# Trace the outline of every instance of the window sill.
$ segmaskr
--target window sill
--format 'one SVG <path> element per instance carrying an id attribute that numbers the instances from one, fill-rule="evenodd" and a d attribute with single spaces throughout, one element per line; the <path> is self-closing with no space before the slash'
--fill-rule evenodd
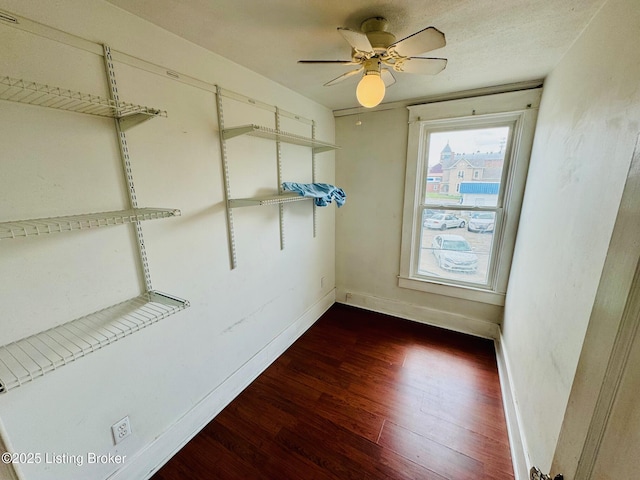
<path id="1" fill-rule="evenodd" d="M 398 287 L 404 288 L 453 297 L 483 303 L 501 306 L 504 306 L 505 300 L 505 294 L 482 289 L 464 286 L 458 286 L 435 283 L 435 282 L 406 277 L 398 276 Z"/>

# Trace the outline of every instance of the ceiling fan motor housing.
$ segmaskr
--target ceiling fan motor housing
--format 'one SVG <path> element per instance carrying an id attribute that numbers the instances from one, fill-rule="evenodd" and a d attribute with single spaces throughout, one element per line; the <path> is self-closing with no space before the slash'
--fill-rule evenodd
<path id="1" fill-rule="evenodd" d="M 380 54 L 384 53 L 389 45 L 395 43 L 396 39 L 395 35 L 387 31 L 388 29 L 388 21 L 383 17 L 372 17 L 362 22 L 361 27 L 361 31 L 366 34 L 367 37 L 376 54 Z"/>

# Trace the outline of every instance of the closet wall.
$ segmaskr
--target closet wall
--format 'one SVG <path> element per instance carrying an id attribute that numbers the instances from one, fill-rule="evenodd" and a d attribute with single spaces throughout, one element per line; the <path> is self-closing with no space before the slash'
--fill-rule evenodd
<path id="1" fill-rule="evenodd" d="M 126 132 L 139 205 L 181 209 L 181 216 L 142 224 L 153 287 L 188 299 L 191 307 L 27 384 L 0 395 L 0 420 L 5 444 L 11 451 L 82 455 L 85 464 L 74 463 L 17 465 L 24 479 L 143 478 L 203 425 L 320 316 L 334 300 L 334 206 L 317 210 L 317 236 L 313 237 L 312 202 L 306 201 L 285 205 L 285 249 L 280 249 L 278 206 L 234 209 L 237 268 L 230 267 L 214 84 L 317 121 L 316 138 L 333 143 L 334 121 L 330 111 L 246 69 L 183 40 L 102 1 L 29 2 L 1 0 L 0 9 L 65 32 L 56 41 L 0 22 L 0 74 L 108 97 L 102 56 L 83 50 L 84 40 L 107 44 L 114 50 L 162 67 L 152 74 L 140 65 L 114 63 L 121 100 L 166 110 L 169 117 L 150 120 Z M 1 101 L 0 116 L 3 149 L 0 188 L 0 221 L 35 218 L 128 208 L 127 194 L 112 119 L 103 119 Z M 144 288 L 133 228 L 127 226 L 5 241 L 0 246 L 0 295 L 4 305 L 0 341 L 2 345 L 138 295 Z M 232 197 L 253 196 L 277 189 L 275 141 L 241 137 L 233 140 Z M 311 182 L 311 149 L 287 144 L 282 151 L 284 181 Z M 254 123 L 274 128 L 274 113 L 225 98 L 225 126 Z M 334 153 L 317 154 L 318 181 L 334 183 Z M 115 447 L 109 426 L 128 414 L 133 435 Z M 127 455 L 125 463 L 87 464 L 87 453 Z M 281 129 L 311 137 L 311 127 L 288 119 Z M 201 89 L 166 75 L 166 69 L 206 82 Z M 68 33 L 84 39 L 76 42 Z"/>

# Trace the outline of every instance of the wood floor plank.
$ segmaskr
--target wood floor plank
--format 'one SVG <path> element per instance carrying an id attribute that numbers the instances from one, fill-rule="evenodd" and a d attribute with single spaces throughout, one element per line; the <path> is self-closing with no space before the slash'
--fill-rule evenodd
<path id="1" fill-rule="evenodd" d="M 414 412 L 395 416 L 392 422 L 397 425 L 458 452 L 462 453 L 483 463 L 485 475 L 489 478 L 493 476 L 503 479 L 512 478 L 512 468 L 508 444 L 495 439 L 490 435 L 485 435 L 463 427 L 438 417 L 421 412 L 417 413 Z"/>
<path id="2" fill-rule="evenodd" d="M 494 348 L 490 341 L 341 305 L 335 305 L 209 424 L 153 476 L 153 480 L 265 479 L 298 480 L 392 479 L 463 480 L 489 479 L 514 480 Z"/>
<path id="3" fill-rule="evenodd" d="M 484 478 L 484 467 L 482 463 L 466 455 L 427 438 L 409 429 L 397 425 L 391 422 L 386 422 L 378 443 L 406 458 L 447 478 L 461 479 Z"/>

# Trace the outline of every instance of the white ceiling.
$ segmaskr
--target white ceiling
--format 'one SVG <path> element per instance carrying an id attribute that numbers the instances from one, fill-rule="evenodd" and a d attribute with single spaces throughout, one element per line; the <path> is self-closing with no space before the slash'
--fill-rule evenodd
<path id="1" fill-rule="evenodd" d="M 447 68 L 436 76 L 427 76 L 397 73 L 397 83 L 387 90 L 384 103 L 432 96 L 484 87 L 544 78 L 554 68 L 600 7 L 607 0 L 263 0 L 107 0 L 118 6 L 161 27 L 267 77 L 334 110 L 356 107 L 355 89 L 359 75 L 332 87 L 323 87 L 324 83 L 355 67 L 338 65 L 300 65 L 298 59 L 350 59 L 350 47 L 336 29 L 343 26 L 357 31 L 363 19 L 381 15 L 390 21 L 390 30 L 399 40 L 428 26 L 434 26 L 446 34 L 447 46 L 430 52 L 428 56 L 448 58 Z"/>

